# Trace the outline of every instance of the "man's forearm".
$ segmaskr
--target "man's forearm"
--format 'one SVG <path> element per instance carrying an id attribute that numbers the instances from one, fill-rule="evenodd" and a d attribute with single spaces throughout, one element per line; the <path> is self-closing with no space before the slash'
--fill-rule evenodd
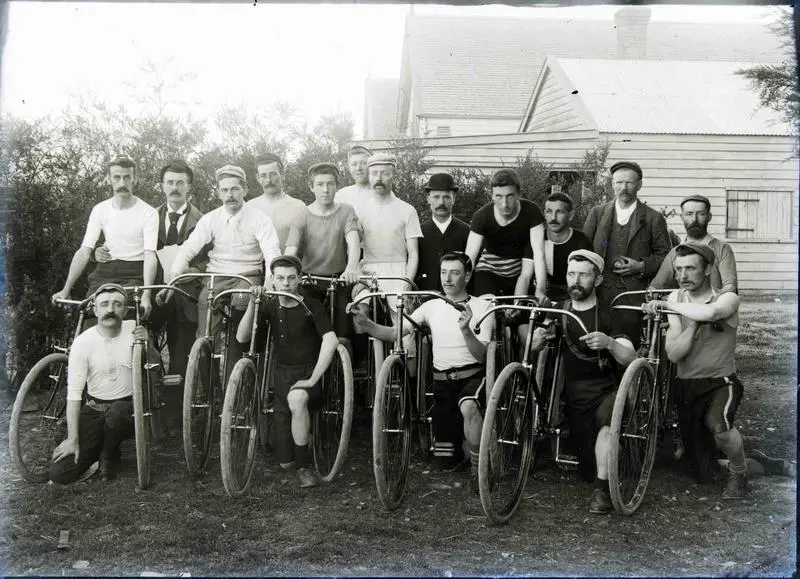
<path id="1" fill-rule="evenodd" d="M 63 288 L 68 292 L 70 291 L 87 266 L 91 255 L 92 249 L 83 246 L 77 250 L 72 259 L 66 280 Z"/>
<path id="2" fill-rule="evenodd" d="M 626 345 L 622 344 L 611 337 L 611 341 L 609 345 L 608 350 L 618 363 L 624 366 L 627 366 L 638 357 L 636 351 Z"/>
<path id="3" fill-rule="evenodd" d="M 479 362 L 484 362 L 486 357 L 487 345 L 480 341 L 471 330 L 472 329 L 468 328 L 461 331 L 465 341 L 466 345 L 471 355 Z"/>
<path id="4" fill-rule="evenodd" d="M 380 325 L 372 320 L 368 320 L 366 327 L 366 333 L 371 336 L 385 342 L 393 342 L 395 337 L 396 331 L 394 327 Z M 408 330 L 403 333 L 407 334 L 411 332 L 405 325 L 403 330 Z"/>
<path id="5" fill-rule="evenodd" d="M 143 277 L 144 285 L 154 285 L 157 272 L 157 257 L 155 251 L 144 251 L 143 272 Z M 150 294 L 151 290 L 144 290 L 143 293 Z"/>
<path id="6" fill-rule="evenodd" d="M 335 335 L 332 332 L 324 337 L 316 365 L 309 380 L 314 384 L 318 383 L 329 366 L 336 352 L 339 342 Z"/>
<path id="7" fill-rule="evenodd" d="M 416 279 L 417 268 L 418 270 L 419 257 L 417 252 L 409 252 L 407 259 L 406 268 L 406 277 L 412 280 Z"/>
<path id="8" fill-rule="evenodd" d="M 357 231 L 351 231 L 346 235 L 347 253 L 348 256 L 347 261 L 346 269 L 351 270 L 358 270 L 360 259 L 360 238 Z"/>
<path id="9" fill-rule="evenodd" d="M 542 295 L 546 295 L 547 283 L 547 274 L 545 261 L 543 255 L 537 255 L 534 260 L 534 264 L 536 284 L 536 293 Z"/>
<path id="10" fill-rule="evenodd" d="M 67 403 L 66 415 L 67 421 L 67 439 L 74 441 L 77 446 L 79 439 L 79 429 L 81 406 L 81 400 L 68 400 Z"/>
<path id="11" fill-rule="evenodd" d="M 665 350 L 670 361 L 676 363 L 686 357 L 691 350 L 694 343 L 698 326 L 695 324 L 689 324 L 678 336 L 673 339 L 667 338 L 665 345 Z"/>

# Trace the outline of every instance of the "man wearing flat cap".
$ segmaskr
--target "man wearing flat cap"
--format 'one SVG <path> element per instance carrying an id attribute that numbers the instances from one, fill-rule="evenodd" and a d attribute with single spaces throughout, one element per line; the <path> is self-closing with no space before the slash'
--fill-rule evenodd
<path id="1" fill-rule="evenodd" d="M 665 347 L 668 358 L 678 366 L 675 390 L 684 442 L 695 474 L 701 481 L 710 470 L 715 468 L 715 446 L 728 457 L 728 480 L 722 495 L 722 499 L 742 499 L 748 494 L 747 465 L 741 436 L 733 424 L 736 411 L 743 394 L 743 387 L 736 375 L 735 353 L 740 297 L 733 292 L 719 293 L 711 285 L 711 274 L 716 255 L 709 245 L 691 241 L 675 247 L 674 269 L 679 288 L 668 296 L 666 306 L 681 315 L 669 315 Z M 648 303 L 648 309 L 660 309 L 665 302 L 656 301 Z"/>
<path id="2" fill-rule="evenodd" d="M 711 274 L 711 285 L 721 293 L 730 292 L 738 292 L 737 271 L 734 253 L 728 244 L 708 233 L 708 226 L 712 217 L 710 200 L 702 195 L 695 194 L 685 197 L 681 202 L 681 217 L 686 229 L 686 235 L 684 242 L 700 243 L 708 246 L 713 250 L 715 258 Z M 673 289 L 678 287 L 673 268 L 673 264 L 676 248 L 673 248 L 663 261 L 659 270 L 649 285 L 657 289 Z"/>
<path id="3" fill-rule="evenodd" d="M 610 169 L 615 196 L 615 200 L 593 207 L 588 214 L 583 231 L 592 243 L 595 252 L 604 258 L 605 266 L 602 285 L 598 289 L 598 295 L 608 304 L 618 294 L 628 291 L 644 290 L 658 270 L 664 258 L 671 249 L 671 244 L 666 221 L 662 214 L 638 200 L 638 193 L 641 188 L 643 175 L 641 167 L 635 162 L 621 161 L 614 164 Z M 623 326 L 637 348 L 640 342 L 641 316 L 635 312 L 620 312 Z M 630 305 L 638 305 L 634 300 Z"/>
<path id="4" fill-rule="evenodd" d="M 337 193 L 336 198 L 339 203 L 345 203 L 353 207 L 358 215 L 359 208 L 362 201 L 370 197 L 372 193 L 372 189 L 369 182 L 369 175 L 367 165 L 367 160 L 373 154 L 370 150 L 363 146 L 359 145 L 354 145 L 349 149 L 347 159 L 348 165 L 348 169 L 355 184 L 341 188 Z"/>
<path id="5" fill-rule="evenodd" d="M 440 276 L 440 259 L 442 255 L 456 251 L 464 252 L 470 231 L 469 225 L 451 214 L 458 188 L 451 175 L 446 173 L 437 173 L 431 176 L 425 188 L 428 203 L 431 210 L 431 218 L 421 224 L 422 236 L 419 242 L 420 265 L 416 282 L 419 290 L 443 291 Z"/>
<path id="6" fill-rule="evenodd" d="M 351 339 L 352 323 L 346 309 L 352 287 L 361 275 L 360 264 L 360 224 L 352 206 L 336 200 L 339 172 L 335 164 L 322 162 L 312 165 L 308 171 L 310 188 L 316 200 L 306 208 L 305 222 L 301 238 L 302 260 L 302 271 L 307 274 L 326 277 L 341 277 L 348 284 L 343 288 L 337 288 L 336 303 L 330 305 L 337 311 L 335 332 L 339 338 Z M 312 282 L 305 288 L 321 302 L 325 301 L 329 284 L 325 282 Z"/>
<path id="7" fill-rule="evenodd" d="M 266 265 L 281 252 L 278 237 L 271 219 L 258 209 L 245 204 L 244 200 L 247 190 L 245 172 L 240 166 L 226 165 L 216 171 L 217 194 L 223 205 L 202 216 L 175 258 L 168 280 L 171 280 L 188 270 L 191 260 L 202 251 L 208 249 L 207 273 L 234 274 L 248 278 L 252 283 L 263 284 Z M 199 296 L 197 337 L 204 335 L 207 312 L 207 287 L 204 287 Z M 215 280 L 215 291 L 248 287 L 242 280 L 232 279 Z M 216 332 L 222 323 L 221 316 L 212 312 L 212 332 Z M 241 311 L 247 306 L 245 301 L 233 297 L 234 308 Z M 172 292 L 163 289 L 159 294 L 159 301 L 168 300 Z M 243 350 L 232 346 L 230 354 L 236 361 Z"/>
<path id="8" fill-rule="evenodd" d="M 584 248 L 569 253 L 566 278 L 570 298 L 558 306 L 578 316 L 589 331 L 587 335 L 570 317 L 562 316 L 562 350 L 564 357 L 564 384 L 562 394 L 568 409 L 570 440 L 574 441 L 579 463 L 579 472 L 586 481 L 594 479 L 595 489 L 590 499 L 589 512 L 596 514 L 610 513 L 613 509 L 608 480 L 608 460 L 610 445 L 610 426 L 618 385 L 624 370 L 637 356 L 630 339 L 618 322 L 618 318 L 595 292 L 603 282 L 604 259 L 599 255 Z M 546 329 L 539 327 L 534 330 L 531 348 L 535 352 L 544 348 L 547 340 L 555 338 L 554 328 Z"/>
<path id="9" fill-rule="evenodd" d="M 281 252 L 288 255 L 297 255 L 306 208 L 305 204 L 300 200 L 290 196 L 284 192 L 284 166 L 279 156 L 269 153 L 258 158 L 255 163 L 257 179 L 264 193 L 248 201 L 248 205 L 262 211 L 272 222 L 278 236 Z"/>

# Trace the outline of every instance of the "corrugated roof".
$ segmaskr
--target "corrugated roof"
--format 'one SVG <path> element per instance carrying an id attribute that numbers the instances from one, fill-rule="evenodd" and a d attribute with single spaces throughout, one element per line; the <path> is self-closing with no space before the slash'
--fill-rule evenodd
<path id="1" fill-rule="evenodd" d="M 614 21 L 561 19 L 458 18 L 426 15 L 413 15 L 408 18 L 406 47 L 415 97 L 414 114 L 428 116 L 471 116 L 485 118 L 521 118 L 547 55 L 571 58 L 617 58 L 617 33 Z M 704 24 L 650 21 L 647 27 L 647 59 L 736 61 L 741 62 L 778 62 L 782 55 L 779 42 L 763 25 L 710 23 Z"/>
<path id="2" fill-rule="evenodd" d="M 366 84 L 364 130 L 363 134 L 365 139 L 396 136 L 398 133 L 396 121 L 399 79 L 367 79 Z"/>
<path id="3" fill-rule="evenodd" d="M 742 135 L 792 135 L 792 127 L 780 121 L 778 114 L 760 106 L 757 93 L 751 89 L 747 80 L 735 74 L 736 70 L 749 67 L 752 63 L 576 59 L 548 59 L 548 66 L 559 66 L 570 83 L 567 92 L 577 91 L 574 98 L 580 100 L 600 132 L 635 133 Z"/>

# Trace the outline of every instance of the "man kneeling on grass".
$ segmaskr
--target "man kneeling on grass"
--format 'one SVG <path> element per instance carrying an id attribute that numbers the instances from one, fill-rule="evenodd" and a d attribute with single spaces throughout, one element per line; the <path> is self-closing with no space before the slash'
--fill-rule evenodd
<path id="1" fill-rule="evenodd" d="M 321 303 L 312 297 L 301 295 L 299 290 L 301 263 L 298 258 L 291 256 L 277 256 L 270 265 L 275 290 L 300 296 L 312 315 L 308 316 L 305 309 L 293 299 L 283 296 L 262 301 L 258 315 L 258 342 L 263 343 L 267 327 L 271 328 L 273 339 L 273 354 L 276 362 L 273 377 L 276 450 L 279 461 L 283 469 L 296 468 L 301 488 L 317 486 L 320 479 L 311 467 L 311 452 L 309 446 L 311 421 L 309 411 L 318 408 L 321 400 L 321 379 L 332 360 L 339 342 Z M 241 343 L 249 342 L 255 313 L 255 296 L 265 288 L 255 286 L 252 298 L 237 330 L 237 340 Z"/>

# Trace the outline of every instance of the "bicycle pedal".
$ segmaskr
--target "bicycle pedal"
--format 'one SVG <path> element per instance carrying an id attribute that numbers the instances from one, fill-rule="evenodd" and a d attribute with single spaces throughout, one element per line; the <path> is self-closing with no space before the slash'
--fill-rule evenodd
<path id="1" fill-rule="evenodd" d="M 181 386 L 183 379 L 182 375 L 174 374 L 163 375 L 162 381 L 162 385 L 172 387 Z"/>

